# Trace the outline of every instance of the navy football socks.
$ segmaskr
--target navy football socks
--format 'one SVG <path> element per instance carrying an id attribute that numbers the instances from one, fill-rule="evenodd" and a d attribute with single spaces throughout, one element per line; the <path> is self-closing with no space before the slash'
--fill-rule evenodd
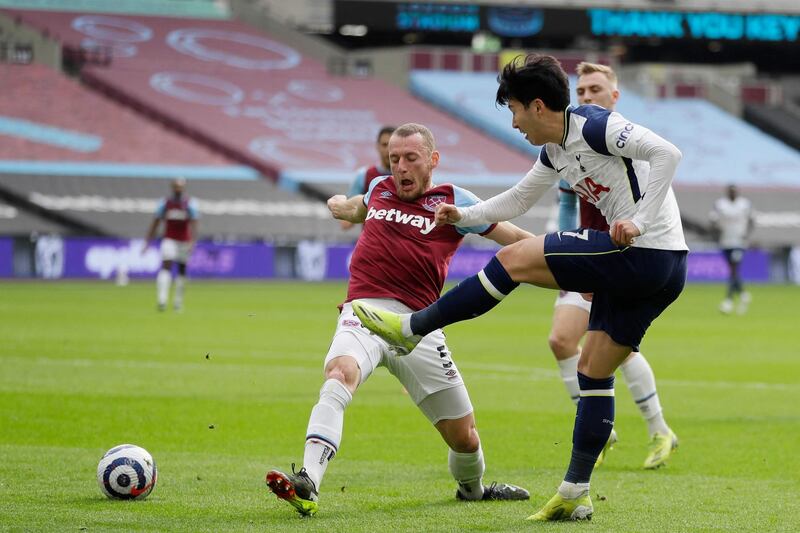
<path id="1" fill-rule="evenodd" d="M 588 483 L 596 460 L 607 441 L 613 428 L 614 416 L 614 376 L 602 379 L 596 379 L 590 378 L 578 372 L 580 394 L 573 434 L 573 446 L 571 459 L 564 481 L 572 483 Z"/>
<path id="2" fill-rule="evenodd" d="M 425 335 L 437 329 L 453 323 L 473 318 L 485 313 L 494 307 L 520 284 L 513 281 L 496 256 L 478 274 L 464 280 L 428 307 L 412 314 L 410 318 L 410 328 L 414 335 Z"/>

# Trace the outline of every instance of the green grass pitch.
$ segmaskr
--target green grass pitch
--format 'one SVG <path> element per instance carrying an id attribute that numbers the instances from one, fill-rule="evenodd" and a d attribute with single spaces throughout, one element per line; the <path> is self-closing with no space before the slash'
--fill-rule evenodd
<path id="1" fill-rule="evenodd" d="M 596 515 L 591 523 L 535 525 L 522 521 L 553 494 L 567 466 L 574 413 L 546 344 L 555 293 L 523 286 L 488 316 L 447 328 L 449 343 L 472 396 L 487 463 L 486 481 L 514 482 L 531 490 L 531 502 L 462 503 L 454 499 L 455 486 L 448 473 L 446 446 L 385 369 L 380 369 L 355 397 L 346 414 L 343 444 L 322 485 L 320 513 L 306 520 L 265 490 L 265 470 L 301 461 L 307 418 L 322 382 L 322 364 L 336 321 L 336 305 L 344 295 L 344 284 L 224 283 L 197 281 L 188 286 L 185 313 L 155 312 L 153 283 L 135 283 L 125 288 L 101 283 L 0 283 L 0 531 L 480 531 L 581 530 L 594 531 L 797 531 L 800 512 L 800 378 L 799 287 L 754 286 L 752 308 L 746 316 L 722 316 L 715 310 L 724 289 L 693 284 L 651 329 L 642 346 L 655 371 L 666 418 L 681 439 L 681 447 L 666 469 L 642 471 L 647 433 L 622 378 L 618 376 L 616 426 L 621 440 L 591 482 Z M 135 443 L 151 451 L 159 466 L 159 484 L 145 502 L 107 501 L 96 485 L 95 468 L 104 450 L 121 443 Z"/>

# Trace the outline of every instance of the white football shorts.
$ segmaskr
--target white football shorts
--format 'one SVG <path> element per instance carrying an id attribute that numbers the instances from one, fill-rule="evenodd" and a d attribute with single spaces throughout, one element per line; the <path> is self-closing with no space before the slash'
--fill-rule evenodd
<path id="1" fill-rule="evenodd" d="M 180 263 L 187 263 L 190 255 L 191 249 L 189 241 L 177 241 L 173 239 L 165 238 L 161 240 L 160 251 L 162 261 L 174 261 Z"/>
<path id="2" fill-rule="evenodd" d="M 565 291 L 561 290 L 558 294 L 555 304 L 555 307 L 566 305 L 570 305 L 578 307 L 584 310 L 588 313 L 590 313 L 592 303 L 584 299 L 581 294 L 577 292 Z"/>
<path id="3" fill-rule="evenodd" d="M 361 383 L 365 382 L 377 367 L 383 366 L 403 384 L 413 401 L 433 424 L 441 420 L 462 418 L 474 410 L 460 373 L 451 357 L 443 331 L 439 329 L 425 336 L 413 351 L 405 356 L 397 356 L 382 339 L 372 334 L 362 326 L 350 303 L 345 303 L 339 316 L 336 330 L 324 364 L 340 356 L 350 356 L 356 359 L 361 371 Z M 365 299 L 368 303 L 399 313 L 412 312 L 409 308 L 396 300 L 388 299 Z"/>

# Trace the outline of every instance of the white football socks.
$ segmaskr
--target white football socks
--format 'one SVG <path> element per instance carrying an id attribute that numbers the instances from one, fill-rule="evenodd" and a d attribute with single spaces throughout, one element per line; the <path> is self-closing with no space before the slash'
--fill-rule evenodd
<path id="1" fill-rule="evenodd" d="M 590 485 L 589 483 L 575 483 L 564 481 L 563 480 L 558 489 L 558 493 L 565 499 L 575 499 L 583 495 L 588 493 Z"/>
<path id="2" fill-rule="evenodd" d="M 458 483 L 458 490 L 465 499 L 472 500 L 480 500 L 483 496 L 483 490 L 482 479 L 485 469 L 484 457 L 480 446 L 477 451 L 468 453 L 462 453 L 449 450 L 448 463 L 451 474 Z"/>
<path id="3" fill-rule="evenodd" d="M 557 360 L 562 380 L 573 403 L 577 405 L 580 398 L 580 392 L 577 374 L 577 367 L 581 352 L 579 350 L 575 355 L 563 360 Z"/>
<path id="4" fill-rule="evenodd" d="M 665 421 L 656 388 L 655 379 L 652 369 L 644 356 L 638 352 L 634 352 L 628 360 L 620 366 L 627 385 L 642 415 L 648 425 L 648 430 L 651 437 L 655 433 L 668 434 L 670 430 Z"/>
<path id="5" fill-rule="evenodd" d="M 181 309 L 183 305 L 183 301 L 184 289 L 186 281 L 186 276 L 178 275 L 175 280 L 175 291 L 173 301 L 173 305 L 176 310 Z"/>
<path id="6" fill-rule="evenodd" d="M 157 275 L 156 281 L 157 291 L 157 303 L 161 306 L 166 306 L 170 288 L 171 280 L 172 277 L 170 272 L 164 269 L 160 269 Z"/>
<path id="7" fill-rule="evenodd" d="M 328 379 L 321 388 L 319 402 L 313 407 L 309 420 L 304 455 L 303 465 L 318 490 L 330 460 L 334 457 L 338 450 L 342 438 L 344 410 L 352 399 L 352 395 L 343 383 L 335 379 Z"/>

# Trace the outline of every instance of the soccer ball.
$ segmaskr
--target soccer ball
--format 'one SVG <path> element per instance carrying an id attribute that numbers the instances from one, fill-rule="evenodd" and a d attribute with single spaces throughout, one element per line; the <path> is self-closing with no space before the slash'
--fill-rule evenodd
<path id="1" fill-rule="evenodd" d="M 123 444 L 114 447 L 107 451 L 99 462 L 97 470 L 97 481 L 102 492 L 109 498 L 126 500 L 131 499 L 141 500 L 147 497 L 155 486 L 157 479 L 157 469 L 156 464 L 149 452 L 142 448 L 131 444 Z"/>

